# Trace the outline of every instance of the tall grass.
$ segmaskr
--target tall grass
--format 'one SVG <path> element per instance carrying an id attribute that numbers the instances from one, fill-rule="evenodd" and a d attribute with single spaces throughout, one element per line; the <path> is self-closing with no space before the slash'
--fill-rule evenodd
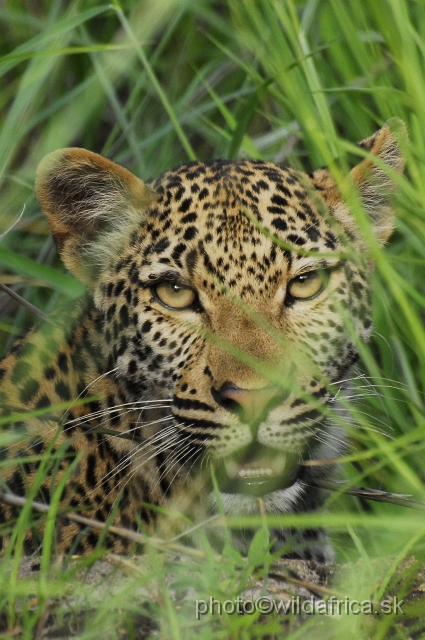
<path id="1" fill-rule="evenodd" d="M 351 446 L 344 471 L 353 484 L 381 488 L 425 500 L 424 479 L 425 426 L 423 384 L 425 377 L 425 221 L 424 216 L 425 190 L 425 4 L 412 0 L 185 0 L 114 0 L 112 5 L 86 0 L 69 3 L 56 0 L 5 1 L 0 14 L 0 125 L 1 222 L 0 227 L 0 279 L 45 313 L 51 311 L 60 300 L 78 297 L 82 286 L 63 270 L 33 192 L 35 168 L 45 154 L 59 147 L 81 146 L 109 156 L 146 180 L 187 159 L 248 156 L 287 162 L 306 171 L 329 164 L 337 174 L 359 158 L 353 143 L 366 137 L 392 116 L 403 118 L 410 133 L 406 178 L 400 179 L 396 203 L 397 229 L 385 251 L 377 253 L 374 286 L 374 334 L 370 346 L 364 350 L 359 400 L 352 411 L 358 427 L 348 428 Z M 310 631 L 320 638 L 408 638 L 410 632 L 392 616 L 348 616 L 338 619 L 312 617 L 302 631 L 281 628 L 281 619 L 272 615 L 262 622 L 255 616 L 205 616 L 196 621 L 193 600 L 183 600 L 178 607 L 171 597 L 167 580 L 169 568 L 163 554 L 152 551 L 144 568 L 132 566 L 135 581 L 101 601 L 90 601 L 91 591 L 83 581 L 70 588 L 73 569 L 43 568 L 38 581 L 18 579 L 16 563 L 11 578 L 0 572 L 0 603 L 12 632 L 19 626 L 23 637 L 31 638 L 47 614 L 46 603 L 59 594 L 87 600 L 88 618 L 79 622 L 81 638 L 116 637 L 139 637 L 141 591 L 157 594 L 149 610 L 166 638 L 297 638 Z M 351 598 L 380 598 L 403 559 L 413 552 L 422 563 L 425 558 L 425 520 L 415 512 L 387 504 L 369 503 L 366 507 L 348 496 L 330 497 L 328 513 L 280 517 L 280 523 L 295 526 L 324 525 L 331 531 L 340 562 L 362 560 L 338 589 Z M 177 592 L 191 588 L 194 597 L 231 599 L 238 596 L 255 566 L 270 558 L 260 533 L 246 562 L 228 548 L 219 563 L 200 533 L 204 561 L 189 557 L 174 567 Z M 36 317 L 5 294 L 0 296 L 0 345 L 5 353 L 15 336 L 34 324 Z M 414 632 L 422 638 L 425 622 L 416 620 Z M 390 555 L 394 561 L 380 564 L 379 558 Z M 30 596 L 39 598 L 37 606 L 31 606 Z M 59 609 L 67 624 L 70 613 Z M 13 612 L 18 598 L 20 614 Z"/>

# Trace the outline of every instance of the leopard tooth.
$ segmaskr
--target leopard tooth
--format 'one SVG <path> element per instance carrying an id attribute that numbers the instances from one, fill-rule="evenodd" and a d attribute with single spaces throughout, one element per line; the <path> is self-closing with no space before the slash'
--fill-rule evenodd
<path id="1" fill-rule="evenodd" d="M 286 465 L 286 461 L 287 459 L 286 454 L 279 454 L 273 461 L 272 467 L 275 474 L 276 475 L 280 475 L 284 472 Z"/>
<path id="2" fill-rule="evenodd" d="M 251 463 L 241 464 L 230 458 L 224 459 L 224 465 L 227 476 L 231 479 L 240 478 L 256 478 L 278 476 L 284 472 L 286 464 L 286 455 L 281 453 L 269 461 L 264 461 L 261 467 Z"/>
<path id="3" fill-rule="evenodd" d="M 238 477 L 243 478 L 255 478 L 270 477 L 275 475 L 273 470 L 270 468 L 254 468 L 250 469 L 240 469 L 238 472 Z"/>
<path id="4" fill-rule="evenodd" d="M 236 478 L 239 468 L 239 464 L 230 458 L 224 460 L 224 464 L 225 470 L 229 478 L 232 479 Z"/>

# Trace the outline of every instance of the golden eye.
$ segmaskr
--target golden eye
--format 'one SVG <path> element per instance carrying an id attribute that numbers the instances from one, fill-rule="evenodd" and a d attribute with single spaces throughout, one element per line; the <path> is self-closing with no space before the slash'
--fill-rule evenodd
<path id="1" fill-rule="evenodd" d="M 181 310 L 191 306 L 196 301 L 196 293 L 190 287 L 174 282 L 163 282 L 156 285 L 154 289 L 155 294 L 159 301 L 168 307 Z"/>
<path id="2" fill-rule="evenodd" d="M 326 283 L 329 276 L 326 271 L 310 271 L 293 278 L 288 285 L 288 294 L 292 297 L 298 299 L 309 299 L 314 297 L 322 290 Z"/>

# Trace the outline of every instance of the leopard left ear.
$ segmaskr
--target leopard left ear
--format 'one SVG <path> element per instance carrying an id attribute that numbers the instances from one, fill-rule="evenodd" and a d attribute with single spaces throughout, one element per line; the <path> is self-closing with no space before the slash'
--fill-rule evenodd
<path id="1" fill-rule="evenodd" d="M 55 151 L 44 158 L 37 169 L 36 180 L 36 192 L 43 212 L 49 221 L 58 250 L 65 265 L 76 277 L 88 286 L 94 286 L 100 272 L 111 257 L 117 254 L 134 227 L 146 217 L 147 210 L 154 200 L 154 195 L 142 181 L 125 168 L 98 154 L 79 148 L 68 148 Z"/>
<path id="2" fill-rule="evenodd" d="M 393 118 L 371 136 L 360 142 L 359 146 L 374 155 L 379 160 L 375 162 L 373 158 L 366 158 L 353 168 L 350 172 L 350 179 L 357 187 L 360 197 L 372 223 L 372 228 L 378 241 L 382 245 L 388 240 L 394 228 L 394 214 L 392 206 L 392 197 L 397 185 L 385 169 L 382 163 L 401 175 L 403 171 L 405 162 L 402 150 L 408 139 L 406 127 L 402 120 Z M 342 200 L 335 183 L 326 169 L 318 169 L 312 176 L 313 185 L 317 188 L 331 210 L 332 214 L 350 236 L 357 239 L 363 244 L 361 235 L 354 218 L 347 206 Z"/>

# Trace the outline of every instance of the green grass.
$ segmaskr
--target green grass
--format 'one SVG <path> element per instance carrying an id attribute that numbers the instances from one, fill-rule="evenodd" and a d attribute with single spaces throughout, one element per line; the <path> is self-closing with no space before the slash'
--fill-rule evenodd
<path id="1" fill-rule="evenodd" d="M 19 3 L 5 0 L 0 16 L 0 175 L 1 181 L 0 278 L 46 314 L 63 299 L 73 300 L 82 286 L 63 271 L 33 191 L 35 168 L 46 153 L 64 146 L 80 146 L 107 155 L 146 179 L 189 159 L 247 156 L 286 162 L 308 171 L 322 165 L 333 165 L 336 174 L 357 160 L 353 143 L 368 136 L 393 116 L 404 118 L 410 134 L 405 178 L 400 179 L 396 203 L 397 229 L 385 251 L 376 253 L 377 270 L 374 280 L 374 337 L 363 355 L 362 370 L 379 393 L 370 396 L 367 387 L 352 411 L 358 428 L 348 428 L 352 446 L 345 468 L 352 483 L 411 495 L 425 501 L 424 478 L 425 423 L 423 385 L 425 378 L 425 179 L 425 5 L 418 0 L 191 0 L 129 0 L 108 4 L 87 0 L 69 3 L 49 0 Z M 144 570 L 133 568 L 133 584 L 94 604 L 87 583 L 71 584 L 74 566 L 58 571 L 45 550 L 39 580 L 17 579 L 17 554 L 8 578 L 0 571 L 0 608 L 11 629 L 0 638 L 11 638 L 18 625 L 24 638 L 32 638 L 46 613 L 47 602 L 64 595 L 86 601 L 88 612 L 80 633 L 83 638 L 120 637 L 120 628 L 135 638 L 142 599 L 135 588 L 157 594 L 150 610 L 165 638 L 300 638 L 300 631 L 280 631 L 279 619 L 270 615 L 261 625 L 255 616 L 204 616 L 197 622 L 193 600 L 177 606 L 171 598 L 166 578 L 171 568 L 167 554 L 152 550 Z M 381 597 L 380 591 L 405 557 L 414 552 L 421 562 L 425 556 L 425 523 L 422 514 L 394 505 L 369 503 L 367 511 L 352 498 L 331 496 L 328 513 L 282 517 L 280 522 L 298 526 L 324 525 L 331 531 L 340 562 L 363 560 L 337 589 L 351 598 Z M 181 591 L 191 586 L 198 598 L 236 599 L 255 566 L 269 556 L 260 533 L 247 561 L 228 547 L 219 563 L 201 531 L 198 543 L 205 557 L 174 564 L 175 579 Z M 303 631 L 319 638 L 409 638 L 409 633 L 390 616 L 347 616 L 340 620 L 312 616 Z M 0 298 L 0 352 L 5 353 L 15 337 L 36 322 L 35 316 L 3 294 Z M 392 555 L 394 563 L 381 566 L 377 558 Z M 418 638 L 425 632 L 425 623 L 416 623 Z M 93 559 L 85 558 L 79 564 L 89 567 Z M 38 598 L 38 606 L 30 607 L 33 596 Z M 16 528 L 19 549 L 22 531 Z"/>

